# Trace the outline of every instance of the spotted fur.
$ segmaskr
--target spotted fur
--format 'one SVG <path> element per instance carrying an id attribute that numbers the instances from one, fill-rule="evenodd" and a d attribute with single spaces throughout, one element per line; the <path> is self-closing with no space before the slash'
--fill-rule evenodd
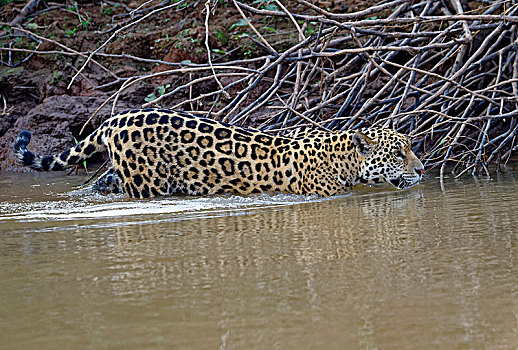
<path id="1" fill-rule="evenodd" d="M 17 157 L 23 164 L 39 171 L 61 170 L 82 162 L 97 152 L 107 151 L 113 167 L 97 180 L 93 186 L 102 192 L 124 192 L 128 197 L 143 198 L 173 194 L 210 195 L 227 193 L 248 194 L 267 192 L 282 192 L 299 194 L 329 196 L 343 192 L 346 188 L 360 183 L 367 184 L 387 182 L 401 189 L 416 185 L 420 181 L 424 169 L 422 164 L 411 150 L 407 137 L 390 129 L 371 129 L 335 132 L 316 131 L 283 136 L 274 136 L 182 112 L 163 109 L 129 110 L 110 118 L 88 137 L 73 147 L 55 156 L 37 156 L 27 149 L 31 136 L 27 130 L 21 132 L 14 146 Z"/>

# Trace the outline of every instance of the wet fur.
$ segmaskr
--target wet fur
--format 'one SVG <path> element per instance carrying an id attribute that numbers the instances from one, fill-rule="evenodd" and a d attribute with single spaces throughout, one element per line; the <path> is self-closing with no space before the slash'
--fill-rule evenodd
<path id="1" fill-rule="evenodd" d="M 35 155 L 27 148 L 32 137 L 28 131 L 21 132 L 14 146 L 17 158 L 25 165 L 35 170 L 42 171 L 62 170 L 82 162 L 97 152 L 107 151 L 113 166 L 95 182 L 94 187 L 103 192 L 124 192 L 128 197 L 143 198 L 172 194 L 207 195 L 228 193 L 245 194 L 268 192 L 281 192 L 327 196 L 343 192 L 347 187 L 362 183 L 366 184 L 386 182 L 400 188 L 411 187 L 420 181 L 424 167 L 410 149 L 410 144 L 406 136 L 389 129 L 365 129 L 360 132 L 349 130 L 338 132 L 314 131 L 283 136 L 274 136 L 255 130 L 251 130 L 187 113 L 163 109 L 144 109 L 127 111 L 111 117 L 83 141 L 58 155 L 50 156 Z"/>

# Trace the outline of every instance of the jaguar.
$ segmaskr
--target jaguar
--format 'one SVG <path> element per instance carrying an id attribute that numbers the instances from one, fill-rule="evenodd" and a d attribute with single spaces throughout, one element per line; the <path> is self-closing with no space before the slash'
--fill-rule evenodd
<path id="1" fill-rule="evenodd" d="M 14 145 L 15 154 L 21 163 L 37 171 L 51 171 L 62 170 L 81 163 L 96 153 L 107 151 L 112 166 L 94 182 L 93 187 L 103 193 L 120 192 L 131 198 L 145 198 L 176 194 L 195 195 L 235 194 L 243 195 L 270 192 L 281 192 L 305 195 L 329 196 L 343 193 L 350 187 L 361 184 L 387 183 L 399 189 L 409 188 L 421 182 L 424 171 L 423 165 L 413 152 L 408 137 L 391 129 L 371 128 L 333 132 L 320 130 L 276 136 L 252 129 L 248 129 L 185 112 L 165 109 L 137 109 L 115 114 L 81 142 L 57 155 L 39 156 L 27 149 L 31 139 L 31 133 L 25 130 L 20 133 Z"/>

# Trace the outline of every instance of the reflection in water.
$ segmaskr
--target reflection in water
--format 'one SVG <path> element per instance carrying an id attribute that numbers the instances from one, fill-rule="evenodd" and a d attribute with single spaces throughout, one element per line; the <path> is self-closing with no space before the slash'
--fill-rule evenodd
<path id="1" fill-rule="evenodd" d="M 505 349 L 518 347 L 517 258 L 517 234 L 518 176 L 512 173 L 494 181 L 478 180 L 446 181 L 444 192 L 433 179 L 408 191 L 357 189 L 349 196 L 325 200 L 286 196 L 190 198 L 168 198 L 155 201 L 130 201 L 72 195 L 57 197 L 50 192 L 32 193 L 33 202 L 25 203 L 7 193 L 0 216 L 0 312 L 1 342 L 11 348 L 55 348 L 59 346 L 99 348 L 317 348 L 478 348 Z M 45 206 L 52 201 L 52 211 Z"/>

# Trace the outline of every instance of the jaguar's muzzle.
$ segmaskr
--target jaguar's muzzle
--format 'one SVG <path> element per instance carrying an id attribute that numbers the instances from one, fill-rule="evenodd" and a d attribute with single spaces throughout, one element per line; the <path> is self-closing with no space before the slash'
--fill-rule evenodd
<path id="1" fill-rule="evenodd" d="M 410 188 L 418 184 L 421 178 L 421 176 L 414 176 L 406 174 L 404 174 L 400 176 L 400 177 L 392 179 L 389 181 L 392 185 L 398 189 L 405 189 Z"/>

